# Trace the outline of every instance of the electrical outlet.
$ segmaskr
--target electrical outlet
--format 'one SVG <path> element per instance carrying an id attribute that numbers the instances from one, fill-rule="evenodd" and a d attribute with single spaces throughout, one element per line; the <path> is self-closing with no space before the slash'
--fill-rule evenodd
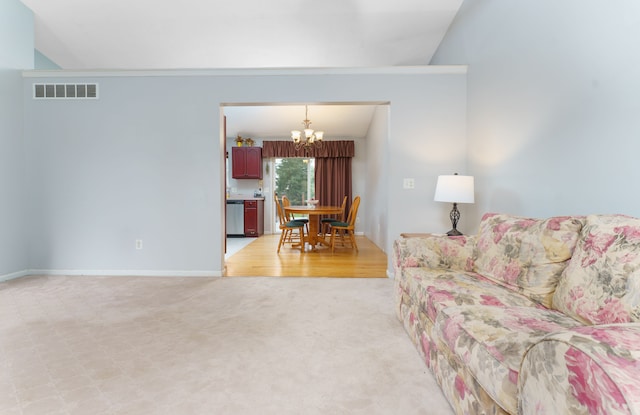
<path id="1" fill-rule="evenodd" d="M 403 188 L 406 189 L 414 189 L 415 187 L 415 182 L 414 178 L 404 178 L 403 183 Z"/>
<path id="2" fill-rule="evenodd" d="M 135 246 L 136 250 L 141 250 L 143 247 L 143 241 L 139 239 L 135 241 Z"/>

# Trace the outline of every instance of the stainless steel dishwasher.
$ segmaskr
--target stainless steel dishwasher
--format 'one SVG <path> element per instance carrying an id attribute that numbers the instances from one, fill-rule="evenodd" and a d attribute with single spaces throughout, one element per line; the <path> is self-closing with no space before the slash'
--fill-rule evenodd
<path id="1" fill-rule="evenodd" d="M 227 204 L 226 229 L 227 237 L 244 237 L 244 200 L 227 200 Z"/>

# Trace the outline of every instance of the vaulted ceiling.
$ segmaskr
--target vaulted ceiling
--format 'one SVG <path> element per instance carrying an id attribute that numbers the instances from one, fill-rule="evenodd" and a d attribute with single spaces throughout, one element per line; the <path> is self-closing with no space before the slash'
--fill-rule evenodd
<path id="1" fill-rule="evenodd" d="M 35 15 L 35 47 L 64 69 L 126 69 L 336 67 L 427 65 L 463 0 L 179 0 L 21 0 Z"/>

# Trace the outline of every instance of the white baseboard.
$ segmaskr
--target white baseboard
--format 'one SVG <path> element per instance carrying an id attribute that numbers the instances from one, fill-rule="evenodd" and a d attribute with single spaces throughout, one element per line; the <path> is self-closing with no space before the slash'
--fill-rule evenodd
<path id="1" fill-rule="evenodd" d="M 47 269 L 31 269 L 22 272 L 13 278 L 29 275 L 76 276 L 130 276 L 153 277 L 223 277 L 223 271 L 173 271 L 151 270 L 69 270 Z M 0 281 L 3 279 L 0 275 Z"/>
<path id="2" fill-rule="evenodd" d="M 0 282 L 5 281 L 6 281 L 25 276 L 30 275 L 30 274 L 29 270 L 22 270 L 24 271 L 20 271 L 2 275 L 0 275 Z"/>

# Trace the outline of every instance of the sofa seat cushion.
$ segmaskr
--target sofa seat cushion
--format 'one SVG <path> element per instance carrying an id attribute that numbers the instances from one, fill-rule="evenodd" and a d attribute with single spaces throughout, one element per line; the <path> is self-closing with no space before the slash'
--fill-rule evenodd
<path id="1" fill-rule="evenodd" d="M 586 218 L 585 225 L 581 233 L 581 237 L 572 259 L 564 271 L 553 300 L 553 307 L 588 324 L 598 324 L 640 322 L 640 219 L 619 215 L 591 215 Z"/>
<path id="2" fill-rule="evenodd" d="M 517 403 L 517 383 L 520 364 L 528 348 L 550 333 L 581 325 L 581 323 L 556 311 L 531 307 L 501 307 L 477 306 L 460 306 L 445 308 L 439 314 L 432 332 L 436 346 L 441 352 L 450 353 L 464 365 L 483 388 L 502 408 L 511 413 L 516 413 Z"/>
<path id="3" fill-rule="evenodd" d="M 513 306 L 531 307 L 545 309 L 527 297 L 502 286 L 498 285 L 478 274 L 441 269 L 413 268 L 406 268 L 404 272 L 404 290 L 411 295 L 413 299 L 426 314 L 432 322 L 436 321 L 437 314 L 444 308 L 463 305 L 485 305 L 505 307 Z"/>
<path id="4" fill-rule="evenodd" d="M 521 366 L 519 389 L 519 413 L 524 415 L 533 414 L 553 413 L 564 414 L 640 414 L 640 383 L 637 376 L 640 371 L 640 324 L 634 323 L 576 327 L 568 331 L 556 332 L 529 349 Z"/>
<path id="5" fill-rule="evenodd" d="M 559 279 L 575 249 L 583 222 L 581 218 L 573 217 L 554 217 L 542 220 L 509 215 L 488 213 L 484 215 L 481 221 L 476 248 L 475 271 L 511 289 L 518 291 L 549 308 Z"/>

